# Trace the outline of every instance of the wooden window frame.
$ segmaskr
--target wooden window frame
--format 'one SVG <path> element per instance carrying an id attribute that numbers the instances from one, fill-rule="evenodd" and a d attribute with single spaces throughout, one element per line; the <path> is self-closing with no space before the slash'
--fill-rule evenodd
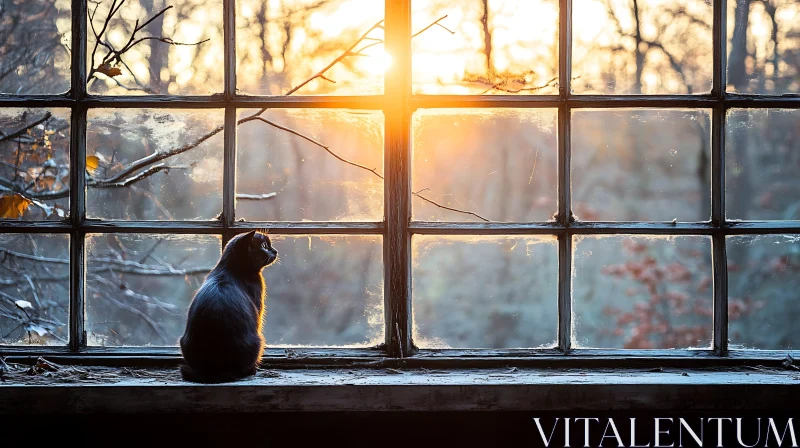
<path id="1" fill-rule="evenodd" d="M 730 108 L 800 108 L 800 95 L 747 95 L 726 93 L 726 0 L 713 0 L 713 76 L 711 93 L 696 95 L 575 95 L 570 92 L 572 0 L 559 0 L 559 95 L 411 95 L 411 0 L 385 0 L 385 45 L 396 64 L 386 75 L 383 95 L 366 96 L 247 96 L 236 92 L 235 0 L 224 0 L 224 93 L 207 96 L 152 95 L 135 97 L 90 95 L 86 90 L 87 0 L 72 0 L 72 38 L 71 91 L 62 95 L 0 95 L 0 107 L 67 108 L 71 109 L 70 171 L 70 218 L 57 222 L 31 222 L 0 220 L 0 231 L 7 233 L 57 233 L 70 235 L 70 288 L 69 343 L 66 347 L 0 346 L 1 355 L 48 355 L 91 362 L 114 359 L 113 363 L 158 363 L 180 359 L 178 348 L 119 347 L 113 348 L 87 346 L 84 324 L 85 236 L 92 233 L 221 234 L 223 245 L 231 236 L 250 229 L 267 227 L 276 234 L 308 234 L 379 235 L 383 236 L 385 296 L 385 343 L 371 349 L 267 349 L 266 360 L 301 358 L 307 363 L 337 365 L 348 360 L 407 357 L 412 364 L 427 359 L 445 366 L 503 365 L 510 360 L 557 366 L 584 366 L 593 358 L 596 366 L 671 362 L 693 366 L 726 364 L 732 361 L 774 360 L 786 357 L 787 350 L 729 350 L 728 343 L 726 236 L 749 234 L 800 234 L 799 221 L 733 221 L 725 219 L 725 119 Z M 384 111 L 385 120 L 384 164 L 385 168 L 384 220 L 377 222 L 242 222 L 234 220 L 237 109 L 255 107 L 272 108 L 348 108 Z M 559 325 L 557 347 L 551 349 L 465 350 L 454 349 L 418 350 L 413 343 L 411 308 L 411 236 L 416 235 L 554 235 L 559 239 L 558 304 Z M 463 223 L 411 221 L 411 122 L 414 111 L 423 108 L 556 108 L 558 112 L 558 211 L 553 222 L 533 223 Z M 713 343 L 707 350 L 616 350 L 572 349 L 571 275 L 573 236 L 602 234 L 699 235 L 711 236 L 713 264 Z M 704 222 L 679 223 L 623 222 L 577 222 L 572 219 L 570 189 L 570 119 L 572 110 L 613 108 L 680 108 L 712 110 L 711 182 L 711 220 Z M 105 221 L 85 218 L 85 171 L 87 110 L 98 108 L 212 108 L 225 110 L 222 219 L 215 221 Z"/>

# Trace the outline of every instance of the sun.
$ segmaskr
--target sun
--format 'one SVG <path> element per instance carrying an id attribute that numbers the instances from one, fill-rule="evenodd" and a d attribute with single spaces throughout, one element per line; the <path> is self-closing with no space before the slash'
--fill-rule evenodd
<path id="1" fill-rule="evenodd" d="M 392 58 L 390 54 L 382 49 L 381 49 L 368 53 L 368 56 L 361 58 L 361 65 L 364 70 L 372 74 L 382 74 L 389 70 L 392 65 Z"/>

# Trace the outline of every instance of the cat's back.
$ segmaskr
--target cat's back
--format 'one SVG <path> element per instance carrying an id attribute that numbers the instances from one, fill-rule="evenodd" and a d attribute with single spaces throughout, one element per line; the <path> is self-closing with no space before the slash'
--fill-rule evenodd
<path id="1" fill-rule="evenodd" d="M 187 322 L 189 329 L 199 333 L 211 331 L 217 332 L 242 331 L 257 314 L 246 287 L 235 279 L 224 275 L 209 276 L 197 292 L 191 304 Z"/>

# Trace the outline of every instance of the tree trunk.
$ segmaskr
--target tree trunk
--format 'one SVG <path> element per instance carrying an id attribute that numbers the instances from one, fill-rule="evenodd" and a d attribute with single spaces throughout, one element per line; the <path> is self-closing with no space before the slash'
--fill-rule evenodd
<path id="1" fill-rule="evenodd" d="M 733 85 L 737 91 L 743 92 L 747 90 L 748 80 L 745 65 L 747 54 L 746 42 L 749 13 L 751 0 L 736 0 L 735 21 L 733 34 L 731 44 L 731 50 L 728 59 L 727 76 L 728 84 Z"/>
<path id="2" fill-rule="evenodd" d="M 484 43 L 484 51 L 486 62 L 486 71 L 487 77 L 491 77 L 494 72 L 492 61 L 492 35 L 489 26 L 489 19 L 488 0 L 482 0 L 482 15 L 481 20 L 483 29 Z"/>

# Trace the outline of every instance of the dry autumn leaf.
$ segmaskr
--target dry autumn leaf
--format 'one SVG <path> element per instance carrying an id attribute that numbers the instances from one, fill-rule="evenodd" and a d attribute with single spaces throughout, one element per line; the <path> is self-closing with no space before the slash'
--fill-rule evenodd
<path id="1" fill-rule="evenodd" d="M 89 172 L 92 173 L 99 167 L 100 159 L 96 156 L 92 155 L 86 157 L 86 167 Z"/>
<path id="2" fill-rule="evenodd" d="M 32 202 L 32 201 L 19 194 L 16 193 L 12 195 L 5 195 L 0 198 L 0 218 L 7 219 L 19 219 Z"/>
<path id="3" fill-rule="evenodd" d="M 101 73 L 107 76 L 112 77 L 118 76 L 122 74 L 121 70 L 106 63 L 99 65 L 96 69 L 96 71 Z"/>

